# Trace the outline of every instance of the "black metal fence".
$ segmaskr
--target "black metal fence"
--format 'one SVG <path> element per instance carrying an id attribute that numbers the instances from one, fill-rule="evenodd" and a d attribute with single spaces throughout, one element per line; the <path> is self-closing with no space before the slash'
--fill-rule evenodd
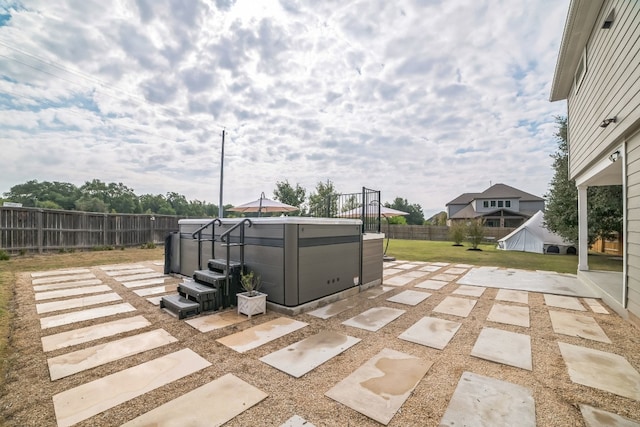
<path id="1" fill-rule="evenodd" d="M 380 196 L 380 191 L 370 189 L 363 187 L 361 193 L 353 193 L 333 194 L 326 197 L 322 203 L 312 204 L 310 211 L 310 215 L 314 217 L 342 218 L 361 219 L 363 223 L 363 232 L 374 232 L 378 233 L 381 231 Z"/>
<path id="2" fill-rule="evenodd" d="M 0 207 L 0 248 L 9 252 L 41 252 L 61 250 L 84 250 L 99 247 L 127 247 L 140 245 L 146 243 L 163 243 L 165 235 L 171 231 L 177 231 L 179 217 L 164 215 L 140 214 L 112 214 L 16 207 Z"/>

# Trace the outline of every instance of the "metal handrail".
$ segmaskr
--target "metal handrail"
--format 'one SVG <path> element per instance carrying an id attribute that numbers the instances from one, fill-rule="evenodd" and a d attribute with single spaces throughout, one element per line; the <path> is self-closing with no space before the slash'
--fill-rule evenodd
<path id="1" fill-rule="evenodd" d="M 240 249 L 240 276 L 244 273 L 244 234 L 245 229 L 244 225 L 247 224 L 250 228 L 253 224 L 249 218 L 245 218 L 220 235 L 220 242 L 227 242 L 226 251 L 226 269 L 225 276 L 226 274 L 225 287 L 225 299 L 229 298 L 230 284 L 230 277 L 229 273 L 230 269 L 230 243 L 224 239 L 233 231 L 241 226 L 239 239 Z"/>
<path id="2" fill-rule="evenodd" d="M 195 239 L 197 234 L 198 248 L 198 270 L 202 269 L 202 265 L 201 244 L 203 240 L 201 237 L 202 231 L 212 225 L 217 223 L 219 227 L 222 225 L 222 221 L 218 218 L 216 218 L 211 221 L 205 224 L 192 233 L 192 238 Z M 211 241 L 212 243 L 211 254 L 212 258 L 215 258 L 214 252 L 215 248 L 215 232 L 212 232 L 212 237 Z"/>

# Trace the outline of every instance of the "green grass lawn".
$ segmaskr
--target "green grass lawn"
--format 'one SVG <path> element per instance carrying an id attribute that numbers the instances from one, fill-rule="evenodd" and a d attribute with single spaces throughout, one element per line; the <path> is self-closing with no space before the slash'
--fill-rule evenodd
<path id="1" fill-rule="evenodd" d="M 401 240 L 391 239 L 388 246 L 387 255 L 395 257 L 399 260 L 416 261 L 436 261 L 456 263 L 463 263 L 481 266 L 491 266 L 532 270 L 544 270 L 575 274 L 577 270 L 578 257 L 574 255 L 540 254 L 512 251 L 502 251 L 497 249 L 495 244 L 479 245 L 480 251 L 470 251 L 468 244 L 458 248 L 450 242 L 415 240 Z M 622 257 L 614 257 L 610 255 L 595 253 L 590 253 L 588 261 L 590 270 L 622 271 Z"/>

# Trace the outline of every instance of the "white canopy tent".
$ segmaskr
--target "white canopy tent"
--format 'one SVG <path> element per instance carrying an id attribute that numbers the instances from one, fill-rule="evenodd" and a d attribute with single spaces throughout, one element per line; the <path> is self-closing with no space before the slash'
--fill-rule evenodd
<path id="1" fill-rule="evenodd" d="M 498 241 L 498 249 L 539 253 L 571 253 L 575 254 L 575 248 L 571 243 L 566 241 L 560 236 L 548 230 L 544 225 L 544 215 L 542 211 L 539 211 L 527 221 L 511 233 Z"/>

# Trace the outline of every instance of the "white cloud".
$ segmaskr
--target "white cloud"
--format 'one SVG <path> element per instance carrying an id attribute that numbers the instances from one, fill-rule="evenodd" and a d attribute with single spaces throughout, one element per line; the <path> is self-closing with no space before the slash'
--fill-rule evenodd
<path id="1" fill-rule="evenodd" d="M 432 214 L 463 192 L 484 190 L 491 183 L 501 182 L 543 196 L 553 173 L 549 154 L 556 150 L 554 116 L 565 113 L 565 104 L 547 102 L 568 2 L 551 0 L 524 3 L 507 1 L 377 1 L 364 0 L 333 3 L 287 0 L 236 0 L 104 2 L 58 2 L 30 2 L 29 7 L 9 9 L 12 18 L 0 27 L 0 59 L 3 63 L 0 79 L 0 171 L 0 193 L 30 179 L 66 181 L 79 185 L 93 178 L 124 183 L 140 194 L 176 191 L 191 199 L 218 201 L 221 129 L 225 126 L 228 137 L 225 148 L 225 203 L 238 204 L 272 192 L 277 181 L 297 182 L 312 193 L 317 182 L 331 179 L 340 192 L 357 192 L 363 186 L 382 190 L 384 202 L 402 196 Z"/>

